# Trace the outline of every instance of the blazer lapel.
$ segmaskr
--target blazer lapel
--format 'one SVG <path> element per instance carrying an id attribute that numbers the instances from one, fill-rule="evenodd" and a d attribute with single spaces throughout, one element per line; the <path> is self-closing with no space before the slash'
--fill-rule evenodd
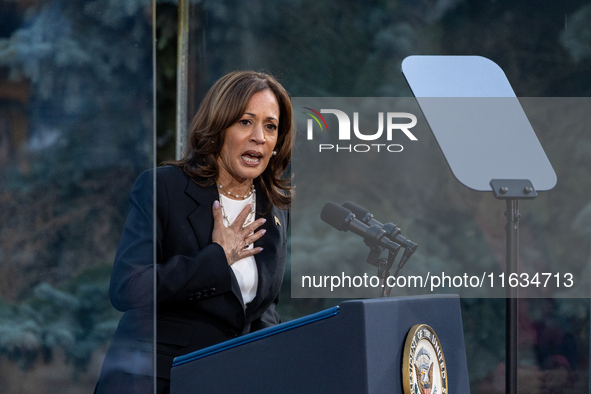
<path id="1" fill-rule="evenodd" d="M 189 178 L 185 192 L 188 195 L 196 202 L 197 206 L 188 216 L 189 221 L 195 234 L 198 243 L 199 249 L 203 249 L 212 242 L 213 222 L 212 208 L 213 202 L 219 198 L 219 195 L 215 184 L 208 187 L 201 187 L 196 184 L 190 179 Z"/>
<path id="2" fill-rule="evenodd" d="M 263 217 L 267 220 L 257 231 L 263 229 L 267 230 L 266 234 L 253 244 L 256 247 L 263 247 L 263 251 L 255 256 L 258 273 L 258 284 L 257 293 L 255 297 L 248 306 L 247 313 L 249 314 L 255 311 L 268 296 L 269 291 L 273 291 L 272 281 L 276 276 L 278 266 L 276 261 L 277 257 L 277 242 L 280 242 L 281 236 L 281 230 L 275 222 L 273 211 L 274 207 L 265 216 L 260 213 L 266 211 L 268 204 L 263 197 L 262 193 L 257 193 L 260 188 L 257 183 L 256 215 L 256 219 Z"/>

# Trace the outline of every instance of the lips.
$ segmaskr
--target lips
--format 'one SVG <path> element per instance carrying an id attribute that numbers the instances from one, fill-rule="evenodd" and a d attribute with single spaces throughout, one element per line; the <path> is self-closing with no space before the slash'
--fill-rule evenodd
<path id="1" fill-rule="evenodd" d="M 245 152 L 241 155 L 242 160 L 247 164 L 252 165 L 257 165 L 260 161 L 260 160 L 263 156 L 263 154 L 259 152 L 250 150 Z"/>

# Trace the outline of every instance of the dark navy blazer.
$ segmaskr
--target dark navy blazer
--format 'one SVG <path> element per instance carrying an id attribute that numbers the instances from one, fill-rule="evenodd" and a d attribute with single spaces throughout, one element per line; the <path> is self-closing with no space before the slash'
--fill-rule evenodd
<path id="1" fill-rule="evenodd" d="M 228 264 L 222 246 L 212 242 L 213 221 L 212 204 L 220 198 L 215 184 L 205 188 L 197 185 L 175 166 L 156 168 L 156 244 L 154 249 L 153 236 L 153 170 L 148 170 L 141 174 L 133 186 L 130 197 L 130 209 L 115 259 L 110 288 L 111 303 L 118 309 L 125 312 L 116 331 L 105 359 L 99 382 L 100 392 L 104 389 L 100 382 L 105 374 L 116 371 L 148 376 L 152 375 L 153 331 L 153 257 L 156 253 L 157 377 L 169 380 L 173 358 L 280 322 L 275 308 L 284 274 L 289 213 L 273 206 L 270 210 L 255 180 L 257 218 L 266 211 L 266 223 L 259 228 L 267 230 L 265 235 L 254 244 L 264 250 L 255 256 L 258 273 L 258 286 L 256 296 L 245 308 L 236 277 Z"/>

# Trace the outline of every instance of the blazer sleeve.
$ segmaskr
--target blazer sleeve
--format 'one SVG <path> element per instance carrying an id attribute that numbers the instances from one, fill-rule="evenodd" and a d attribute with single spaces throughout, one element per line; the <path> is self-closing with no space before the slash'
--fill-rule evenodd
<path id="1" fill-rule="evenodd" d="M 195 250 L 188 255 L 174 255 L 166 261 L 159 261 L 162 254 L 162 238 L 168 223 L 168 209 L 175 209 L 169 206 L 166 186 L 158 179 L 156 183 L 156 209 L 157 223 L 154 229 L 154 208 L 153 204 L 154 192 L 154 170 L 147 170 L 139 176 L 130 193 L 130 208 L 115 259 L 110 287 L 110 296 L 113 306 L 122 312 L 134 308 L 149 307 L 153 305 L 154 283 L 156 287 L 158 303 L 190 300 L 197 291 L 202 299 L 231 290 L 231 270 L 228 264 L 222 247 L 218 244 L 212 243 L 199 250 Z M 153 264 L 157 261 L 155 271 Z M 157 280 L 154 282 L 154 272 Z"/>

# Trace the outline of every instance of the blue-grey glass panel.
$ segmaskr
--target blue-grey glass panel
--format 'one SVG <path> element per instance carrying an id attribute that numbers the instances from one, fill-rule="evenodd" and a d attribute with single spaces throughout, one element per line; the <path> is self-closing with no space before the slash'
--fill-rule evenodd
<path id="1" fill-rule="evenodd" d="M 455 177 L 465 186 L 478 191 L 491 191 L 490 180 L 495 179 L 529 179 L 538 191 L 551 190 L 557 183 L 556 175 L 538 139 L 517 98 L 445 98 L 419 97 L 418 103 Z"/>
<path id="2" fill-rule="evenodd" d="M 402 71 L 415 97 L 516 97 L 514 92 L 502 69 L 494 62 L 482 56 L 415 56 L 406 57 L 401 64 Z"/>
<path id="3" fill-rule="evenodd" d="M 402 65 L 403 72 L 456 178 L 467 187 L 479 191 L 491 191 L 490 180 L 495 179 L 526 179 L 532 182 L 536 190 L 542 191 L 552 189 L 557 181 L 555 173 L 532 127 L 502 70 L 494 62 L 479 56 L 412 56 L 405 59 Z"/>

